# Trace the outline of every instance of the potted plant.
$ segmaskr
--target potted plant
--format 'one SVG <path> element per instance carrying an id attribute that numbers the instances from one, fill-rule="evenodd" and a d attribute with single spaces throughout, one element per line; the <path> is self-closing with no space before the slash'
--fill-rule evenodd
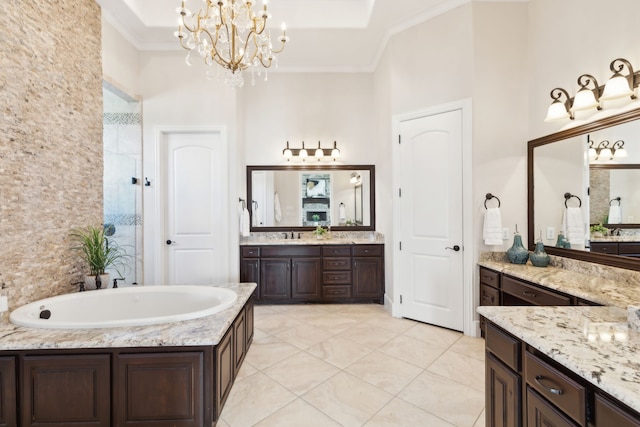
<path id="1" fill-rule="evenodd" d="M 322 239 L 325 234 L 327 233 L 327 229 L 322 228 L 321 226 L 318 226 L 311 232 L 315 235 L 317 239 Z"/>
<path id="2" fill-rule="evenodd" d="M 320 221 L 320 215 L 316 214 L 312 215 L 312 220 L 314 221 L 314 225 L 318 226 L 318 222 Z"/>
<path id="3" fill-rule="evenodd" d="M 590 231 L 594 237 L 602 237 L 608 234 L 608 228 L 604 227 L 602 223 L 598 223 L 600 224 L 595 224 L 590 226 Z"/>
<path id="4" fill-rule="evenodd" d="M 108 268 L 114 268 L 122 278 L 120 269 L 126 267 L 125 261 L 130 257 L 117 243 L 109 240 L 105 234 L 105 229 L 101 226 L 88 226 L 88 227 L 72 230 L 71 237 L 75 245 L 71 249 L 79 251 L 83 260 L 85 261 L 89 268 L 89 272 L 85 277 L 85 285 L 86 289 L 98 289 L 102 287 L 106 288 L 109 284 L 110 277 L 106 270 Z"/>

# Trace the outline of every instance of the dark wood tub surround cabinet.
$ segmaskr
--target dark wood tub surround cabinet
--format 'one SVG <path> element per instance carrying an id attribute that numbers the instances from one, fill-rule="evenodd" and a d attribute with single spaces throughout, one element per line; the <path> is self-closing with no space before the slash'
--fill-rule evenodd
<path id="1" fill-rule="evenodd" d="M 253 302 L 251 298 L 237 316 L 217 346 L 40 350 L 0 351 L 0 426 L 23 427 L 111 427 L 198 427 L 215 425 L 239 369 L 253 338 Z"/>
<path id="2" fill-rule="evenodd" d="M 296 245 L 285 245 L 240 246 L 240 282 L 254 282 L 258 284 L 254 296 L 256 302 L 273 303 L 317 302 L 383 302 L 384 290 L 384 244 L 322 245 Z"/>
<path id="3" fill-rule="evenodd" d="M 497 326 L 487 320 L 485 341 L 486 351 L 486 427 L 640 427 L 640 415 L 620 402 L 612 398 L 598 388 Z"/>

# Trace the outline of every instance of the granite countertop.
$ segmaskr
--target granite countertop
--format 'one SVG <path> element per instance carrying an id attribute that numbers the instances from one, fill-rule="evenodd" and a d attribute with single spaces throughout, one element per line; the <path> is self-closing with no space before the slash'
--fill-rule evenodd
<path id="1" fill-rule="evenodd" d="M 633 242 L 640 243 L 640 236 L 634 235 L 623 235 L 621 236 L 603 236 L 599 237 L 593 236 L 590 239 L 591 242 L 601 242 L 605 243 L 612 242 Z"/>
<path id="2" fill-rule="evenodd" d="M 267 245 L 339 245 L 362 244 L 384 244 L 384 237 L 381 233 L 375 232 L 331 232 L 319 239 L 314 235 L 309 232 L 294 232 L 295 239 L 290 238 L 290 232 L 279 232 L 277 233 L 254 233 L 250 236 L 241 238 L 240 243 L 241 246 L 258 245 L 262 246 Z M 284 238 L 285 233 L 289 238 Z M 300 234 L 300 238 L 296 237 Z"/>
<path id="3" fill-rule="evenodd" d="M 533 266 L 529 263 L 522 265 L 492 260 L 478 261 L 478 265 L 518 278 L 542 285 L 548 288 L 572 295 L 590 301 L 609 306 L 615 306 L 626 310 L 627 305 L 640 303 L 640 286 L 625 282 L 621 276 L 618 280 L 605 279 L 595 274 L 587 274 L 551 266 L 543 268 Z M 629 274 L 637 274 L 636 271 Z"/>
<path id="4" fill-rule="evenodd" d="M 96 329 L 68 329 L 60 330 L 29 328 L 14 325 L 9 322 L 7 312 L 3 317 L 0 323 L 0 350 L 57 349 L 91 348 L 139 347 L 198 346 L 213 346 L 219 342 L 256 287 L 256 283 L 239 283 L 235 284 L 216 285 L 234 290 L 238 295 L 236 303 L 231 307 L 219 313 L 197 319 L 184 321 L 145 326 Z"/>
<path id="5" fill-rule="evenodd" d="M 617 307 L 551 307 L 481 306 L 476 310 L 484 317 L 545 354 L 562 365 L 635 410 L 640 412 L 640 341 L 640 334 L 628 328 L 627 321 L 627 311 Z"/>

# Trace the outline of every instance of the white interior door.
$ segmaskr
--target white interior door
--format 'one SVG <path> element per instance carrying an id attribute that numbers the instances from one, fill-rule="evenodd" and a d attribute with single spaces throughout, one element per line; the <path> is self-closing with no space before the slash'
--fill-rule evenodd
<path id="1" fill-rule="evenodd" d="M 226 148 L 219 133 L 215 132 L 167 133 L 164 156 L 166 169 L 165 233 L 164 240 L 166 249 L 164 270 L 165 284 L 174 285 L 192 284 L 197 285 L 227 282 L 229 277 L 227 249 L 228 245 L 228 220 L 227 169 Z"/>
<path id="2" fill-rule="evenodd" d="M 448 328 L 462 331 L 464 323 L 463 240 L 462 113 L 460 109 L 400 122 L 399 173 L 400 191 L 399 198 L 399 227 L 401 247 L 398 260 L 401 295 L 401 316 Z"/>

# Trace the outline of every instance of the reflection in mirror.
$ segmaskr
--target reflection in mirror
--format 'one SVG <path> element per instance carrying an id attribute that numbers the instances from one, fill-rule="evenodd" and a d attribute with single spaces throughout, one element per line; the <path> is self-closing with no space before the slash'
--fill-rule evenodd
<path id="1" fill-rule="evenodd" d="M 528 174 L 529 178 L 528 195 L 529 206 L 528 215 L 528 244 L 531 250 L 541 236 L 548 253 L 581 260 L 640 270 L 640 259 L 631 257 L 640 257 L 640 250 L 635 251 L 635 245 L 640 249 L 640 188 L 640 144 L 636 137 L 640 132 L 640 110 L 632 110 L 533 140 L 528 142 Z M 584 245 L 571 245 L 571 250 L 556 247 L 558 233 L 563 229 L 563 217 L 566 213 L 564 193 L 577 195 L 583 201 L 579 212 L 584 222 Z M 593 148 L 605 146 L 608 140 L 610 148 L 618 141 L 623 141 L 627 157 L 618 157 L 600 150 L 598 158 L 588 150 L 590 142 Z M 615 232 L 615 236 L 594 237 L 588 226 L 601 222 Z M 603 240 L 613 243 L 617 252 L 599 253 Z M 566 201 L 569 207 L 578 207 L 577 198 Z M 610 216 L 619 217 L 614 224 L 609 220 Z M 620 208 L 616 208 L 616 197 L 620 197 Z"/>
<path id="2" fill-rule="evenodd" d="M 284 229 L 311 228 L 317 226 L 337 228 L 346 227 L 350 229 L 374 230 L 373 200 L 374 196 L 374 166 L 340 166 L 298 167 L 268 166 L 247 166 L 247 191 L 251 199 L 250 209 L 251 213 L 252 231 L 272 231 L 269 229 Z"/>

